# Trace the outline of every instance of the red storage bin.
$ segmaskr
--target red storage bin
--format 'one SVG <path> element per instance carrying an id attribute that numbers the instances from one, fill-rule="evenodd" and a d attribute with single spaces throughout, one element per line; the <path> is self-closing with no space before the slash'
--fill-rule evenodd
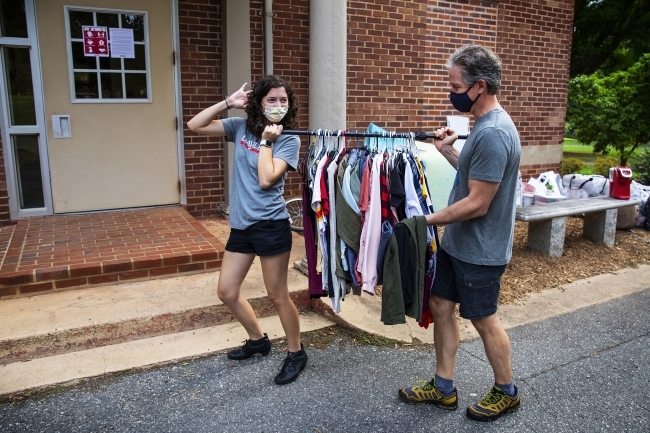
<path id="1" fill-rule="evenodd" d="M 626 200 L 630 198 L 630 190 L 632 178 L 632 172 L 630 168 L 618 166 L 610 168 L 609 177 L 610 184 L 609 195 L 613 198 Z"/>

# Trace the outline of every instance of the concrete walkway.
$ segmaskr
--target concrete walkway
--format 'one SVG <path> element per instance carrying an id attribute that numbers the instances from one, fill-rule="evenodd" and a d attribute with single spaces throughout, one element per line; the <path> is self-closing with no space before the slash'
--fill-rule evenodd
<path id="1" fill-rule="evenodd" d="M 307 369 L 296 382 L 285 386 L 276 386 L 272 380 L 285 354 L 274 349 L 268 357 L 258 357 L 235 363 L 220 355 L 86 384 L 70 390 L 0 407 L 0 429 L 4 432 L 214 432 L 359 432 L 548 432 L 573 433 L 650 432 L 650 320 L 650 289 L 634 294 L 514 328 L 509 331 L 512 346 L 514 378 L 522 398 L 521 409 L 490 424 L 479 423 L 466 418 L 465 408 L 485 395 L 492 385 L 492 374 L 479 339 L 465 342 L 459 348 L 455 381 L 459 394 L 459 408 L 455 411 L 445 411 L 432 407 L 406 405 L 397 398 L 397 390 L 420 379 L 430 379 L 434 370 L 434 354 L 432 350 L 341 345 L 336 341 L 325 349 L 308 349 L 309 359 Z"/>
<path id="2" fill-rule="evenodd" d="M 508 329 L 545 319 L 625 296 L 647 289 L 650 285 L 650 265 L 641 265 L 636 268 L 627 268 L 614 273 L 604 274 L 573 282 L 556 289 L 550 289 L 533 294 L 523 303 L 516 305 L 501 305 L 498 314 L 505 328 Z M 381 311 L 381 298 L 364 294 L 360 297 L 347 295 L 345 301 L 341 302 L 341 313 L 334 318 L 329 299 L 320 298 L 325 310 L 329 312 L 329 317 L 363 331 L 410 343 L 414 337 L 425 343 L 433 343 L 433 334 L 431 325 L 427 330 L 419 326 L 415 320 L 407 318 L 407 323 L 402 325 L 385 325 L 380 321 Z M 469 321 L 460 319 L 461 341 L 469 341 L 479 336 Z"/>

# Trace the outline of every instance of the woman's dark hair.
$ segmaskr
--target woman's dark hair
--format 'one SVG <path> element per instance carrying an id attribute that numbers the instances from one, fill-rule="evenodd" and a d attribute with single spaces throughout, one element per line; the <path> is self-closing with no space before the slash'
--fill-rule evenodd
<path id="1" fill-rule="evenodd" d="M 288 82 L 277 76 L 273 75 L 268 75 L 257 81 L 248 97 L 248 102 L 245 111 L 247 113 L 246 128 L 260 137 L 264 129 L 264 108 L 261 102 L 263 97 L 267 95 L 270 90 L 282 87 L 286 90 L 289 104 L 289 109 L 285 116 L 279 123 L 285 129 L 294 129 L 298 126 L 297 117 L 299 109 L 297 100 L 292 87 Z"/>

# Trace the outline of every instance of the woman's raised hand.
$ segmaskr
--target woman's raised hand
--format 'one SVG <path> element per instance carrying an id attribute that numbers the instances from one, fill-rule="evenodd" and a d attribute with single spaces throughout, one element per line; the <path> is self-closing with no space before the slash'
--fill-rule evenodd
<path id="1" fill-rule="evenodd" d="M 252 90 L 244 91 L 244 89 L 248 84 L 247 82 L 242 85 L 240 89 L 235 92 L 227 98 L 228 105 L 232 108 L 243 109 L 247 106 L 248 100 L 248 96 Z"/>
<path id="2" fill-rule="evenodd" d="M 270 125 L 267 125 L 264 130 L 261 137 L 263 139 L 265 139 L 273 142 L 274 141 L 280 136 L 283 130 L 283 126 L 278 124 L 274 124 Z"/>

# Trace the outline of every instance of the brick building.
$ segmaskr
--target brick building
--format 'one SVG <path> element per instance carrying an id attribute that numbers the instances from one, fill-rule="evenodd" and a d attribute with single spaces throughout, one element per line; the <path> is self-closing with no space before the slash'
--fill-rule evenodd
<path id="1" fill-rule="evenodd" d="M 3 12 L 2 36 L 2 138 L 4 157 L 0 171 L 0 222 L 32 216 L 174 204 L 184 205 L 195 217 L 217 213 L 227 201 L 227 183 L 230 160 L 226 141 L 194 134 L 183 125 L 198 111 L 218 101 L 245 81 L 254 82 L 269 70 L 291 81 L 301 102 L 300 129 L 331 128 L 316 123 L 320 115 L 343 114 L 345 130 L 365 130 L 371 122 L 393 131 L 430 131 L 445 124 L 446 116 L 455 114 L 449 102 L 444 61 L 460 44 L 481 43 L 495 50 L 504 62 L 503 80 L 499 100 L 518 126 L 522 144 L 521 170 L 525 177 L 559 167 L 561 161 L 574 4 L 573 0 L 447 0 L 274 0 L 27 0 L 14 2 L 20 6 Z M 332 81 L 342 81 L 330 94 L 313 57 L 323 43 L 315 35 L 337 18 L 346 31 L 330 33 L 345 46 L 328 62 L 343 65 Z M 111 41 L 123 38 L 122 55 L 111 57 L 87 55 L 91 38 L 91 30 L 109 30 Z M 299 196 L 300 181 L 294 173 L 286 183 L 286 196 Z M 325 11 L 342 3 L 338 17 L 315 16 L 314 11 Z"/>

